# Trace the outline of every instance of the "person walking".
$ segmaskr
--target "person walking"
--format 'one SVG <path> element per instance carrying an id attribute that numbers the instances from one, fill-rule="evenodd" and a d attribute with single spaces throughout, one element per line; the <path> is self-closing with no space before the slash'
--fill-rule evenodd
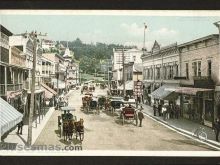
<path id="1" fill-rule="evenodd" d="M 154 102 L 153 107 L 154 116 L 156 116 L 156 112 L 157 108 L 155 103 Z"/>
<path id="2" fill-rule="evenodd" d="M 142 120 L 144 119 L 144 115 L 142 111 L 143 109 L 143 108 L 141 104 L 138 114 L 139 124 L 140 122 L 139 127 L 142 127 Z"/>
<path id="3" fill-rule="evenodd" d="M 22 135 L 23 125 L 24 125 L 23 121 L 23 117 L 21 121 L 21 123 L 20 121 L 17 125 L 18 128 L 17 133 L 18 134 Z M 22 107 L 21 105 L 18 110 L 19 112 L 23 114 L 24 112 L 23 108 Z"/>
<path id="4" fill-rule="evenodd" d="M 167 106 L 164 105 L 162 108 L 163 121 L 164 120 L 166 120 L 167 116 Z"/>
<path id="5" fill-rule="evenodd" d="M 213 124 L 213 128 L 216 136 L 216 141 L 220 141 L 218 139 L 220 128 L 220 119 L 218 116 L 217 120 L 216 118 Z"/>

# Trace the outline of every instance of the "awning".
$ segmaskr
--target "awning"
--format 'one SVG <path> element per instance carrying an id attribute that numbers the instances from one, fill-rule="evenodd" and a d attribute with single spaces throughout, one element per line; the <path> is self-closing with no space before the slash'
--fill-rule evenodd
<path id="1" fill-rule="evenodd" d="M 199 88 L 185 87 L 179 87 L 174 91 L 177 93 L 191 95 L 196 95 L 198 91 L 199 92 L 213 91 L 213 89 Z"/>
<path id="2" fill-rule="evenodd" d="M 55 95 L 57 95 L 57 92 L 50 88 L 50 87 L 43 83 L 41 83 L 41 87 L 45 90 L 45 97 L 47 98 L 51 98 Z"/>
<path id="3" fill-rule="evenodd" d="M 125 84 L 125 90 L 133 90 L 134 82 L 132 81 L 126 81 Z M 117 89 L 122 90 L 123 90 L 123 85 L 120 85 L 122 86 L 118 86 L 120 87 Z"/>
<path id="4" fill-rule="evenodd" d="M 150 96 L 156 99 L 167 100 L 173 100 L 177 99 L 178 95 L 178 94 L 175 93 L 175 88 L 176 90 L 177 86 L 170 86 L 164 85 L 160 87 L 151 93 Z"/>
<path id="5" fill-rule="evenodd" d="M 60 89 L 64 89 L 65 87 L 65 82 L 60 80 L 58 80 L 58 88 Z M 57 79 L 52 79 L 52 83 L 54 84 L 54 88 L 57 89 Z"/>
<path id="6" fill-rule="evenodd" d="M 20 122 L 22 121 L 23 114 L 22 114 L 19 112 L 12 106 L 7 102 L 0 97 L 0 135 L 2 136 L 4 134 L 19 123 Z"/>

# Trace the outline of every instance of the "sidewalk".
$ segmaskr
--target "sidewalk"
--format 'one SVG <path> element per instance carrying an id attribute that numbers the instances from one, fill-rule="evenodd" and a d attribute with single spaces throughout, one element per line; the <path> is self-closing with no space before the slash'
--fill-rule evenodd
<path id="1" fill-rule="evenodd" d="M 192 136 L 195 130 L 201 126 L 205 129 L 205 131 L 207 134 L 207 140 L 206 142 L 217 147 L 220 147 L 220 143 L 215 141 L 215 134 L 212 128 L 205 126 L 200 124 L 183 118 L 175 119 L 168 119 L 165 121 L 164 122 L 163 117 L 158 115 L 158 112 L 156 117 L 153 113 L 153 109 L 152 107 L 148 105 L 142 104 L 143 108 L 143 112 L 153 118 L 159 122 L 160 122 L 178 131 L 187 135 Z"/>
<path id="2" fill-rule="evenodd" d="M 23 145 L 23 146 L 27 144 L 28 130 L 28 126 L 26 122 L 23 127 L 22 135 L 18 134 L 17 133 L 17 127 L 12 130 L 2 141 L 0 146 L 0 150 L 2 148 L 9 149 L 9 146 L 11 150 L 15 150 L 18 145 Z M 54 107 L 50 107 L 46 114 L 45 114 L 42 119 L 42 114 L 40 117 L 40 123 L 39 121 L 39 117 L 33 121 L 32 126 L 32 143 L 33 145 L 37 138 L 40 134 L 47 122 L 53 113 L 54 111 Z M 37 128 L 36 126 L 37 124 Z"/>

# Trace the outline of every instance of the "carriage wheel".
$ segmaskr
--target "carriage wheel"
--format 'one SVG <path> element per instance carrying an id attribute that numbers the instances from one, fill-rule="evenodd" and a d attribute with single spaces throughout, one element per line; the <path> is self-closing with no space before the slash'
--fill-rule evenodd
<path id="1" fill-rule="evenodd" d="M 125 119 L 124 115 L 122 115 L 122 125 L 124 125 Z"/>

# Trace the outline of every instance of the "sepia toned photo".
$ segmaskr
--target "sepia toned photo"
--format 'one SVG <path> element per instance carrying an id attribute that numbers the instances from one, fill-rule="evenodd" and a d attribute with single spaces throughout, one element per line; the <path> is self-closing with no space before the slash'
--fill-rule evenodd
<path id="1" fill-rule="evenodd" d="M 73 155 L 166 155 L 212 155 L 219 156 L 220 146 L 220 41 L 220 11 L 130 11 L 68 10 L 64 11 L 58 10 L 0 10 L 0 132 L 1 136 L 0 149 L 0 155 L 56 154 Z"/>

